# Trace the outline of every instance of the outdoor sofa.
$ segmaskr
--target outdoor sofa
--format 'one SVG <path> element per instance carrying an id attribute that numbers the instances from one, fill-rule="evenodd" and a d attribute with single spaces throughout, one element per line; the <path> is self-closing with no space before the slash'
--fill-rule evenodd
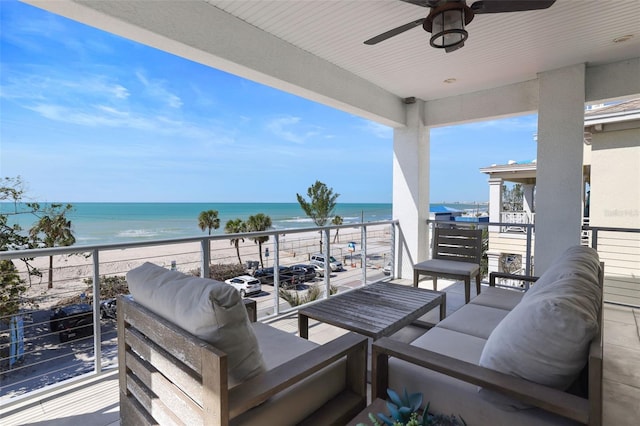
<path id="1" fill-rule="evenodd" d="M 322 346 L 259 322 L 251 322 L 239 293 L 231 286 L 217 281 L 184 275 L 146 262 L 126 275 L 132 297 L 122 295 L 118 301 L 118 330 L 120 413 L 122 425 L 166 424 L 211 425 L 317 425 L 344 424 L 366 406 L 367 344 L 366 338 L 350 332 Z"/>
<path id="2" fill-rule="evenodd" d="M 602 303 L 603 266 L 599 261 L 597 252 L 589 247 L 575 246 L 565 251 L 541 277 L 510 276 L 523 282 L 533 283 L 527 292 L 495 287 L 496 273 L 491 277 L 490 287 L 421 336 L 408 344 L 384 337 L 372 345 L 372 396 L 386 399 L 387 387 L 397 391 L 422 392 L 431 412 L 460 415 L 468 425 L 518 425 L 577 424 L 602 425 Z"/>

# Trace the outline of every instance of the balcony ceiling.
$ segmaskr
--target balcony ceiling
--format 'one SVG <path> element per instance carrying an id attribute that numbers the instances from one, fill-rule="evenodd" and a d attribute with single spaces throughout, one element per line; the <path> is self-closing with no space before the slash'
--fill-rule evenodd
<path id="1" fill-rule="evenodd" d="M 640 54 L 640 0 L 558 0 L 547 10 L 477 15 L 467 27 L 469 38 L 462 49 L 449 53 L 429 46 L 429 34 L 420 26 L 373 46 L 365 45 L 363 41 L 395 27 L 426 16 L 429 9 L 397 0 L 309 1 L 292 0 L 230 1 L 204 0 L 174 1 L 24 0 L 29 3 L 110 31 L 260 82 L 347 110 L 357 102 L 344 93 L 353 91 L 352 96 L 361 98 L 361 105 L 380 103 L 412 97 L 428 101 L 481 91 L 536 79 L 538 73 L 582 63 L 592 66 L 638 58 Z M 384 111 L 365 107 L 371 115 L 395 120 L 393 108 Z M 630 40 L 617 43 L 613 40 L 630 35 Z"/>
<path id="2" fill-rule="evenodd" d="M 462 49 L 449 53 L 429 46 L 429 33 L 418 27 L 373 46 L 364 45 L 363 41 L 392 28 L 426 16 L 429 9 L 400 1 L 223 1 L 207 0 L 210 4 L 254 26 L 363 78 L 402 98 L 415 97 L 425 100 L 447 97 L 534 79 L 537 73 L 579 63 L 601 64 L 637 56 L 640 51 L 640 1 L 559 0 L 547 10 L 477 15 L 468 26 L 469 38 Z M 624 43 L 613 43 L 614 38 L 635 33 L 634 38 Z M 444 83 L 449 78 L 456 78 L 455 83 Z"/>

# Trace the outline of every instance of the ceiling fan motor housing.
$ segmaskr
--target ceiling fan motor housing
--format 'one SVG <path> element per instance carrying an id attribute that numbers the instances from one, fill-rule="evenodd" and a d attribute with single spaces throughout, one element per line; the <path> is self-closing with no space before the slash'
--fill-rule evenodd
<path id="1" fill-rule="evenodd" d="M 464 27 L 473 20 L 474 14 L 471 8 L 468 7 L 465 2 L 447 2 L 431 10 L 424 22 L 423 27 L 425 31 L 432 33 L 430 41 L 431 46 L 438 48 L 442 48 L 448 51 L 456 50 L 456 46 L 461 47 L 464 42 L 468 37 L 468 34 Z"/>

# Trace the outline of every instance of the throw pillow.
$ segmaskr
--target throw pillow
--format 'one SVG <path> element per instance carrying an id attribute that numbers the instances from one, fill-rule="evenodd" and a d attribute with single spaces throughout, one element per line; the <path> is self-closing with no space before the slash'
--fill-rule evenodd
<path id="1" fill-rule="evenodd" d="M 562 390 L 567 389 L 576 379 L 587 362 L 589 344 L 599 330 L 598 320 L 602 301 L 602 290 L 599 285 L 596 270 L 589 273 L 582 273 L 579 266 L 583 258 L 579 256 L 565 261 L 571 265 L 578 265 L 573 273 L 565 272 L 563 277 L 538 288 L 536 292 L 520 302 L 500 323 L 493 331 L 487 340 L 480 359 L 479 365 L 534 382 Z M 508 398 L 503 398 L 492 392 L 482 390 L 483 397 L 511 408 L 525 408 L 520 404 L 506 402 Z"/>
<path id="2" fill-rule="evenodd" d="M 572 276 L 578 276 L 591 281 L 597 280 L 600 265 L 597 251 L 589 247 L 577 245 L 570 247 L 554 260 L 549 267 L 523 296 L 523 301 L 531 297 L 544 288 L 556 282 L 563 277 Z"/>
<path id="3" fill-rule="evenodd" d="M 175 271 L 171 271 L 148 262 L 127 272 L 127 283 L 134 300 L 169 321 L 197 337 L 210 343 L 227 354 L 228 358 L 229 388 L 266 370 L 265 365 L 252 327 L 240 295 L 232 286 L 213 280 L 191 276 Z"/>

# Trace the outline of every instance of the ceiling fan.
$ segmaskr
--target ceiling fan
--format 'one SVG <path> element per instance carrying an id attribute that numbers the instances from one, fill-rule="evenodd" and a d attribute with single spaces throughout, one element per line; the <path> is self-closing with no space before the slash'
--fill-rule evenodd
<path id="1" fill-rule="evenodd" d="M 431 33 L 430 43 L 432 47 L 445 49 L 445 52 L 450 52 L 463 47 L 468 34 L 464 27 L 471 22 L 476 14 L 514 12 L 545 9 L 554 4 L 555 0 L 478 0 L 468 6 L 465 0 L 400 0 L 415 5 L 431 9 L 427 17 L 421 18 L 385 32 L 365 41 L 364 44 L 373 45 L 393 37 L 420 25 L 424 26 L 424 30 Z"/>

